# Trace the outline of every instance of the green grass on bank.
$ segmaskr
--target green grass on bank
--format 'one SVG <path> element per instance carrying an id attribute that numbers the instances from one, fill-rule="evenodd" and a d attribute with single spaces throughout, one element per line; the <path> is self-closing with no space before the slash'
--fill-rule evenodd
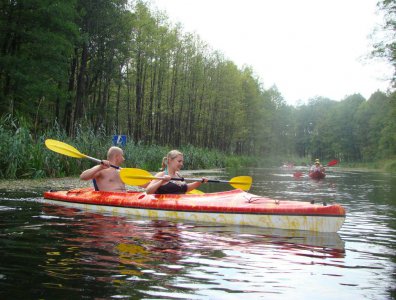
<path id="1" fill-rule="evenodd" d="M 396 157 L 394 158 L 384 159 L 372 162 L 354 162 L 342 163 L 342 166 L 346 168 L 354 168 L 365 169 L 382 171 L 387 172 L 396 172 Z"/>
<path id="2" fill-rule="evenodd" d="M 82 153 L 98 159 L 105 159 L 108 148 L 112 145 L 112 136 L 108 136 L 103 132 L 95 132 L 89 129 L 79 130 L 74 138 L 70 138 L 56 125 L 49 131 L 43 133 L 35 138 L 23 123 L 9 117 L 2 117 L 0 121 L 0 179 L 38 178 L 53 177 L 62 177 L 80 174 L 83 170 L 91 167 L 95 164 L 87 159 L 78 159 L 62 155 L 49 150 L 44 144 L 45 140 L 49 138 L 61 141 L 73 146 Z M 189 145 L 177 149 L 184 153 L 184 169 L 204 169 L 249 166 L 259 165 L 256 158 L 228 155 L 219 151 L 199 148 Z M 123 167 L 135 167 L 157 172 L 161 166 L 162 158 L 173 148 L 155 145 L 146 145 L 129 140 L 123 149 L 125 154 L 126 161 Z"/>
<path id="3" fill-rule="evenodd" d="M 74 138 L 69 137 L 55 124 L 52 129 L 37 136 L 33 136 L 27 125 L 8 116 L 0 118 L 0 179 L 13 179 L 59 177 L 73 176 L 79 174 L 84 170 L 93 166 L 93 162 L 87 159 L 80 159 L 68 157 L 51 151 L 45 147 L 44 142 L 47 138 L 59 140 L 71 145 L 83 153 L 99 159 L 105 159 L 108 148 L 112 145 L 112 137 L 100 131 L 96 132 L 89 129 L 80 129 Z M 260 167 L 269 167 L 280 166 L 285 162 L 292 162 L 296 165 L 308 165 L 312 162 L 310 158 L 301 158 L 293 156 L 284 157 L 280 156 L 251 157 L 226 154 L 219 151 L 199 148 L 189 145 L 177 149 L 184 153 L 184 169 L 189 170 L 221 168 Z M 136 167 L 155 172 L 161 167 L 162 158 L 173 148 L 155 145 L 146 145 L 129 141 L 124 148 L 126 161 L 123 167 Z M 369 163 L 339 163 L 343 167 L 377 169 L 390 172 L 396 172 L 396 158 Z"/>

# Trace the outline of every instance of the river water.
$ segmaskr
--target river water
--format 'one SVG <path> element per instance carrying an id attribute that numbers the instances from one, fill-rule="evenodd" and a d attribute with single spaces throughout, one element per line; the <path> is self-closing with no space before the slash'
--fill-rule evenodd
<path id="1" fill-rule="evenodd" d="M 24 181 L 0 181 L 0 299 L 240 299 L 246 297 L 253 299 L 396 299 L 396 174 L 345 170 L 331 167 L 325 180 L 314 181 L 305 176 L 294 178 L 295 169 L 252 169 L 228 173 L 223 171 L 201 172 L 196 174 L 224 180 L 237 175 L 252 175 L 254 180 L 251 193 L 287 200 L 338 202 L 347 209 L 347 218 L 341 230 L 335 234 L 275 230 L 169 220 L 154 220 L 103 214 L 46 204 L 42 197 L 44 191 L 50 189 L 67 189 L 85 185 L 75 179 Z M 229 189 L 225 184 L 205 184 L 201 190 L 210 191 Z"/>

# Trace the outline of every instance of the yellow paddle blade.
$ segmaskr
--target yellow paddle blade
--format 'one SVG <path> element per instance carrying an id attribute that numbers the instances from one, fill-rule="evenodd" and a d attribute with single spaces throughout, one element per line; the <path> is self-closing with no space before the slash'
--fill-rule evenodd
<path id="1" fill-rule="evenodd" d="M 249 190 L 252 184 L 252 177 L 248 176 L 240 176 L 232 178 L 229 182 L 229 184 L 235 188 L 244 190 L 245 191 Z"/>
<path id="2" fill-rule="evenodd" d="M 87 155 L 81 153 L 75 148 L 67 144 L 66 143 L 51 139 L 46 139 L 45 142 L 45 146 L 46 144 L 47 148 L 55 152 L 68 156 L 78 158 L 87 158 Z"/>
<path id="3" fill-rule="evenodd" d="M 130 185 L 136 186 L 140 186 L 145 184 L 156 178 L 152 174 L 145 170 L 134 168 L 122 168 L 120 171 L 120 176 L 122 181 L 127 184 Z"/>
<path id="4" fill-rule="evenodd" d="M 186 193 L 189 194 L 205 194 L 205 193 L 199 190 L 195 189 L 193 190 L 192 190 Z"/>

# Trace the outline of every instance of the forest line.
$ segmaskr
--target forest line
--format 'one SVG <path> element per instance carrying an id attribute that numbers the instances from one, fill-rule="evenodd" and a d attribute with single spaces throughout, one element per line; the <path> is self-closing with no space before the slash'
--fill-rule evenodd
<path id="1" fill-rule="evenodd" d="M 1 33 L 0 81 L 1 135 L 9 117 L 17 119 L 21 125 L 14 128 L 26 128 L 32 137 L 30 142 L 39 143 L 42 136 L 56 126 L 64 136 L 72 139 L 79 136 L 81 130 L 93 131 L 93 136 L 123 134 L 134 144 L 153 145 L 175 148 L 188 146 L 219 151 L 224 153 L 261 158 L 274 156 L 293 157 L 318 157 L 323 160 L 338 159 L 345 162 L 370 161 L 396 157 L 396 104 L 394 92 L 376 92 L 367 99 L 358 94 L 350 95 L 342 99 L 315 98 L 297 107 L 287 105 L 276 85 L 265 90 L 251 67 L 239 68 L 219 52 L 214 50 L 196 35 L 184 32 L 180 25 L 173 26 L 165 14 L 153 10 L 143 1 L 109 0 L 92 1 L 84 0 L 52 1 L 32 0 L 5 2 L 0 12 Z M 12 148 L 6 142 L 13 143 L 6 138 L 3 142 L 2 153 Z"/>

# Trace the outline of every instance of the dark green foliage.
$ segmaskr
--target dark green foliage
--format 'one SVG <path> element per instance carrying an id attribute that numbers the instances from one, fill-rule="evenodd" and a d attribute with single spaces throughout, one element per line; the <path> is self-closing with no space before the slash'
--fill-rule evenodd
<path id="1" fill-rule="evenodd" d="M 336 158 L 346 162 L 359 161 L 363 161 L 368 162 L 392 157 L 396 155 L 395 138 L 395 131 L 391 131 L 390 128 L 394 128 L 396 122 L 392 115 L 392 109 L 391 100 L 393 95 L 387 95 L 381 92 L 376 92 L 367 101 L 359 94 L 348 96 L 344 100 L 337 102 L 326 99 L 318 99 L 305 106 L 298 107 L 296 112 L 298 116 L 298 120 L 296 124 L 297 134 L 296 146 L 299 155 L 330 160 Z"/>
<path id="2" fill-rule="evenodd" d="M 1 90 L 0 101 L 4 113 L 24 115 L 32 124 L 29 128 L 37 135 L 51 127 L 55 122 L 71 137 L 78 137 L 80 127 L 91 128 L 96 135 L 100 130 L 109 135 L 116 133 L 126 134 L 137 143 L 181 146 L 189 144 L 202 148 L 252 155 L 269 151 L 266 141 L 271 129 L 261 130 L 262 126 L 270 119 L 270 100 L 249 68 L 239 70 L 233 62 L 224 59 L 220 53 L 211 51 L 198 36 L 183 33 L 180 27 L 170 27 L 167 18 L 156 12 L 152 13 L 145 3 L 139 1 L 129 3 L 121 0 L 101 1 L 80 0 L 59 2 L 25 0 L 8 2 L 2 11 L 1 21 L 4 26 L 0 40 L 3 46 L 0 77 Z"/>
<path id="3" fill-rule="evenodd" d="M 22 119 L 13 118 L 9 115 L 5 115 L 0 120 L 0 177 L 9 179 L 20 178 L 61 177 L 77 175 L 94 164 L 90 160 L 73 158 L 56 153 L 46 148 L 44 142 L 48 138 L 62 141 L 76 148 L 80 152 L 99 159 L 105 159 L 108 148 L 112 145 L 112 136 L 108 136 L 102 130 L 95 133 L 92 129 L 80 127 L 75 138 L 69 138 L 64 131 L 60 129 L 56 122 L 52 128 L 35 139 Z M 185 162 L 184 169 L 200 169 L 234 167 L 239 167 L 243 165 L 252 165 L 253 159 L 248 157 L 234 157 L 215 150 L 201 149 L 190 145 L 178 149 L 184 153 Z M 132 167 L 141 168 L 155 172 L 159 170 L 161 166 L 162 158 L 174 148 L 154 145 L 148 146 L 141 143 L 136 144 L 129 140 L 124 149 L 126 159 L 124 167 Z"/>
<path id="4" fill-rule="evenodd" d="M 49 117 L 46 113 L 45 107 L 52 106 L 58 101 L 64 100 L 67 94 L 67 78 L 69 62 L 73 49 L 73 45 L 79 28 L 74 24 L 75 14 L 75 1 L 61 1 L 25 0 L 23 1 L 5 1 L 0 12 L 0 43 L 1 47 L 0 66 L 0 106 L 2 112 L 17 113 L 24 115 L 33 122 L 35 127 L 39 126 L 38 119 L 44 126 L 48 126 Z"/>
<path id="5" fill-rule="evenodd" d="M 374 41 L 374 49 L 372 53 L 374 56 L 384 58 L 390 62 L 394 68 L 393 80 L 393 84 L 396 85 L 396 21 L 396 0 L 381 0 L 377 2 L 377 7 L 381 10 L 384 15 L 384 21 L 382 27 L 386 34 L 382 32 L 381 36 L 378 41 Z"/>
<path id="6" fill-rule="evenodd" d="M 125 150 L 129 165 L 155 171 L 160 167 L 162 157 L 174 147 L 184 152 L 186 168 L 200 168 L 266 164 L 281 164 L 282 160 L 296 161 L 299 156 L 305 161 L 318 157 L 324 160 L 339 159 L 343 161 L 369 161 L 394 157 L 396 149 L 396 94 L 375 93 L 367 100 L 360 95 L 352 95 L 340 101 L 318 97 L 297 108 L 288 106 L 275 85 L 266 91 L 249 67 L 239 68 L 220 53 L 212 50 L 196 35 L 183 32 L 181 25 L 171 26 L 166 16 L 153 10 L 143 1 L 109 0 L 74 0 L 58 1 L 38 0 L 2 1 L 0 9 L 0 76 L 1 142 L 0 177 L 32 177 L 74 175 L 93 164 L 89 161 L 73 159 L 42 151 L 45 138 L 55 138 L 76 146 L 81 152 L 103 159 L 114 134 L 126 134 L 129 142 Z M 387 11 L 387 28 L 391 28 L 394 17 L 394 1 L 380 1 L 382 9 Z M 378 51 L 395 61 L 391 43 L 378 45 Z"/>

